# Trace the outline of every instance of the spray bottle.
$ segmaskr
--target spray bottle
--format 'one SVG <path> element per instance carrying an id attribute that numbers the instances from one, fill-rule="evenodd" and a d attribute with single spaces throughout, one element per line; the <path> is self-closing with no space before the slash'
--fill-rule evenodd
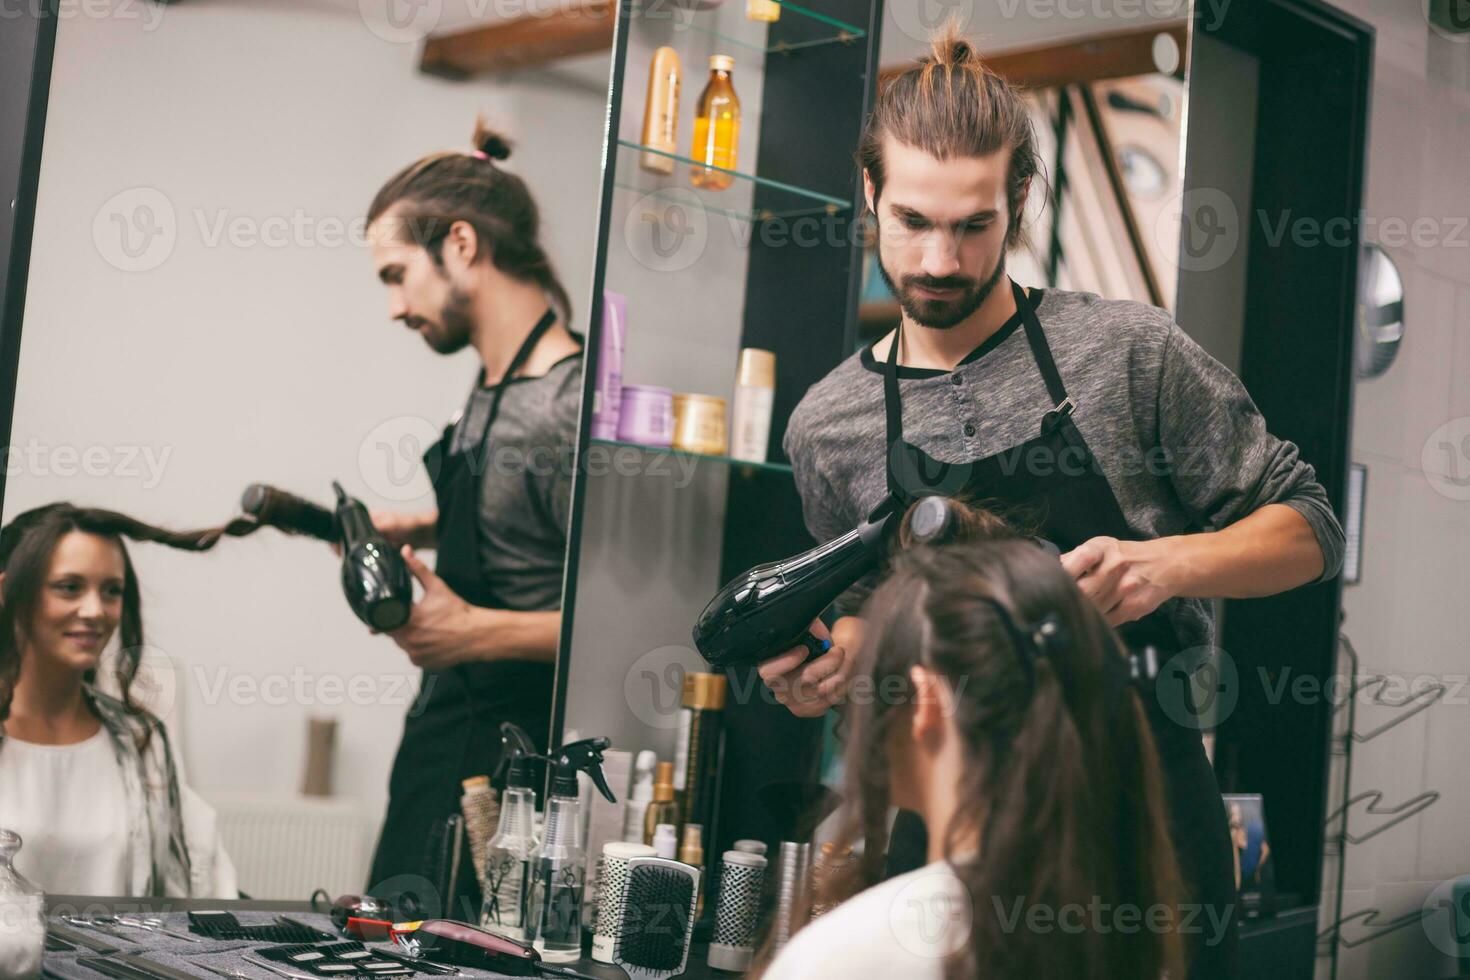
<path id="1" fill-rule="evenodd" d="M 487 844 L 485 865 L 482 871 L 484 899 L 481 915 L 481 927 L 518 941 L 525 937 L 525 916 L 531 855 L 539 844 L 534 827 L 536 796 L 532 761 L 537 758 L 534 745 L 526 732 L 510 722 L 501 724 L 502 748 L 497 780 L 503 775 L 505 787 L 502 796 L 497 831 Z"/>
<path id="2" fill-rule="evenodd" d="M 592 738 L 566 744 L 549 757 L 553 770 L 552 786 L 546 809 L 545 838 L 531 856 L 531 895 L 528 907 L 527 937 L 533 940 L 536 951 L 548 962 L 571 962 L 581 957 L 582 919 L 581 911 L 587 856 L 583 847 L 577 773 L 584 770 L 607 801 L 617 802 L 601 770 L 602 754 L 611 744 L 608 738 Z"/>

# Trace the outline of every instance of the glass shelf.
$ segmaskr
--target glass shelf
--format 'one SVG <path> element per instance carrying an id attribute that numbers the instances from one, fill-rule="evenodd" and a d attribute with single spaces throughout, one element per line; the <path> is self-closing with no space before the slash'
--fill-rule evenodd
<path id="1" fill-rule="evenodd" d="M 648 147 L 632 141 L 618 138 L 619 155 L 615 185 L 621 189 L 677 204 L 697 203 L 702 210 L 750 222 L 780 218 L 835 215 L 851 209 L 851 202 L 799 186 L 741 171 L 712 166 L 705 168 L 731 175 L 736 182 L 722 191 L 694 187 L 688 178 L 691 168 L 706 166 L 689 157 Z M 667 175 L 652 173 L 641 168 L 638 161 L 644 153 L 674 161 L 674 173 Z M 758 209 L 752 204 L 756 186 L 768 190 L 762 197 L 766 205 Z"/>
<path id="2" fill-rule="evenodd" d="M 625 448 L 638 450 L 646 454 L 670 456 L 697 461 L 707 461 L 746 470 L 791 475 L 792 469 L 789 465 L 769 462 L 758 463 L 735 459 L 731 457 L 689 452 L 661 446 L 653 446 L 617 440 L 590 438 L 590 444 L 618 448 Z"/>
<path id="3" fill-rule="evenodd" d="M 773 22 L 750 20 L 744 16 L 744 0 L 728 0 L 707 9 L 698 9 L 679 0 L 637 0 L 634 16 L 653 22 L 661 20 L 672 22 L 675 32 L 686 30 L 709 36 L 744 49 L 771 55 L 787 54 L 824 45 L 854 43 L 868 37 L 864 29 L 785 0 L 773 0 L 783 9 L 780 20 Z M 770 28 L 780 24 L 780 40 L 770 40 Z"/>

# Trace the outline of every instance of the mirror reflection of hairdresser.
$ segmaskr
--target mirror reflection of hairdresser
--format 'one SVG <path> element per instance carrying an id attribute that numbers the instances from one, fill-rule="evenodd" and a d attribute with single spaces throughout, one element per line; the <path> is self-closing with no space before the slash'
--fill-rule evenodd
<path id="1" fill-rule="evenodd" d="M 1132 648 L 1155 644 L 1164 657 L 1213 642 L 1209 597 L 1261 597 L 1333 577 L 1340 567 L 1345 539 L 1322 488 L 1294 445 L 1274 437 L 1238 379 L 1201 349 L 1161 309 L 1057 289 L 1023 289 L 1005 276 L 1004 251 L 1019 240 L 1024 204 L 1039 166 L 1027 110 L 1014 88 L 982 65 L 970 45 L 950 28 L 927 59 L 895 77 L 878 97 L 860 148 L 867 202 L 877 221 L 880 265 L 904 312 L 898 330 L 845 361 L 809 390 L 790 420 L 785 440 L 812 535 L 829 541 L 881 508 L 906 505 L 921 494 L 939 492 L 980 501 L 1061 547 L 1063 565 Z M 1171 827 L 1187 883 L 1201 900 L 1225 909 L 1234 901 L 1230 843 L 1217 785 L 1197 731 L 1168 721 L 1149 697 L 1171 805 Z M 832 650 L 803 667 L 804 648 L 765 661 L 760 672 L 777 696 L 798 715 L 816 715 L 841 702 L 861 628 L 862 585 L 837 601 Z M 1225 941 L 1190 949 L 1193 978 L 1232 976 L 1236 957 L 1233 929 Z M 896 871 L 922 863 L 922 824 L 909 813 L 896 824 L 889 854 Z"/>
<path id="2" fill-rule="evenodd" d="M 575 443 L 582 366 L 580 338 L 566 330 L 570 302 L 538 240 L 538 208 L 522 180 L 499 166 L 511 149 L 501 137 L 477 126 L 474 151 L 431 154 L 405 168 L 381 187 L 368 212 L 370 248 L 378 277 L 388 290 L 390 317 L 419 333 L 434 352 L 447 355 L 473 345 L 482 364 L 464 409 L 424 457 L 436 496 L 436 510 L 418 514 L 373 513 L 374 523 L 405 555 L 424 592 L 407 624 L 389 635 L 425 673 L 419 700 L 408 713 L 390 780 L 388 809 L 372 867 L 369 890 L 382 899 L 422 889 L 409 879 L 426 871 L 425 855 L 436 825 L 458 811 L 463 777 L 492 773 L 498 759 L 501 722 L 514 721 L 542 745 L 548 733 L 571 483 L 565 451 Z M 480 911 L 477 881 L 465 846 L 455 906 L 444 913 L 474 920 Z M 412 554 L 415 547 L 436 548 L 437 564 L 432 572 Z"/>
<path id="3" fill-rule="evenodd" d="M 138 676 L 144 648 L 140 584 L 122 537 L 193 551 L 210 546 L 219 532 L 170 532 L 113 512 L 58 503 L 25 511 L 0 530 L 0 826 L 23 838 L 15 868 L 49 894 L 77 896 L 238 898 L 235 869 L 219 838 L 215 811 L 187 786 L 178 755 L 164 721 L 134 700 L 151 679 Z M 99 675 L 107 673 L 114 683 L 113 694 L 99 688 Z M 103 660 L 113 636 L 120 640 L 116 653 Z"/>

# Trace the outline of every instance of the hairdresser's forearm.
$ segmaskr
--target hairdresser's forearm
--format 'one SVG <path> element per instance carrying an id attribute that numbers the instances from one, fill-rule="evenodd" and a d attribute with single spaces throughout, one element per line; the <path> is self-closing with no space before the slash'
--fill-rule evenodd
<path id="1" fill-rule="evenodd" d="M 1323 552 L 1309 523 L 1297 510 L 1284 505 L 1270 504 L 1220 531 L 1163 538 L 1137 544 L 1166 570 L 1162 573 L 1171 594 L 1186 597 L 1253 598 L 1273 595 L 1314 581 L 1323 573 Z"/>
<path id="2" fill-rule="evenodd" d="M 488 662 L 507 660 L 554 663 L 560 639 L 560 611 L 520 611 L 470 607 L 468 630 L 469 650 L 467 659 Z"/>

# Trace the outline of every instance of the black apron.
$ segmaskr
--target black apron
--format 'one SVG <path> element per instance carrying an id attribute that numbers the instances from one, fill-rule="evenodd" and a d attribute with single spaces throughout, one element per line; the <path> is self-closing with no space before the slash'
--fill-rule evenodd
<path id="1" fill-rule="evenodd" d="M 525 730 L 543 753 L 550 723 L 554 668 L 549 662 L 501 661 L 460 664 L 449 670 L 424 671 L 420 696 L 410 708 L 390 778 L 388 806 L 370 877 L 369 894 L 393 902 L 406 893 L 421 899 L 447 885 L 432 880 L 447 848 L 443 836 L 446 818 L 460 812 L 461 779 L 494 773 L 500 756 L 500 723 L 510 720 Z M 424 462 L 432 480 L 438 508 L 436 573 L 463 600 L 478 607 L 506 608 L 489 584 L 481 563 L 481 482 L 490 462 L 490 434 L 506 389 L 556 318 L 549 309 L 523 342 L 494 393 L 480 439 L 452 453 L 454 422 L 447 425 L 439 442 L 425 453 Z M 462 845 L 456 891 L 449 908 L 422 912 L 477 922 L 482 897 L 467 840 Z M 484 384 L 483 368 L 476 385 Z"/>
<path id="2" fill-rule="evenodd" d="M 996 509 L 1057 544 L 1065 552 L 1096 536 L 1140 540 L 1126 522 L 1121 506 L 1072 418 L 1078 408 L 1068 396 L 1032 304 L 1020 286 L 1011 284 L 1031 352 L 1055 407 L 1044 414 L 1037 435 L 1018 447 L 965 463 L 940 463 L 903 439 L 901 405 L 897 375 L 898 330 L 895 334 L 884 368 L 889 493 L 870 519 L 934 494 L 957 497 Z M 1155 697 L 1143 697 L 1162 763 L 1172 834 L 1191 901 L 1216 906 L 1217 919 L 1229 909 L 1231 925 L 1224 940 L 1210 947 L 1205 941 L 1214 931 L 1202 914 L 1192 923 L 1203 930 L 1185 935 L 1191 980 L 1236 977 L 1238 954 L 1234 912 L 1235 894 L 1228 826 L 1218 785 L 1198 734 L 1166 718 Z M 926 863 L 925 828 L 915 813 L 899 813 L 890 847 L 889 874 L 911 870 Z M 1164 661 L 1183 646 L 1163 610 L 1158 610 L 1117 630 L 1133 651 L 1152 644 Z"/>

